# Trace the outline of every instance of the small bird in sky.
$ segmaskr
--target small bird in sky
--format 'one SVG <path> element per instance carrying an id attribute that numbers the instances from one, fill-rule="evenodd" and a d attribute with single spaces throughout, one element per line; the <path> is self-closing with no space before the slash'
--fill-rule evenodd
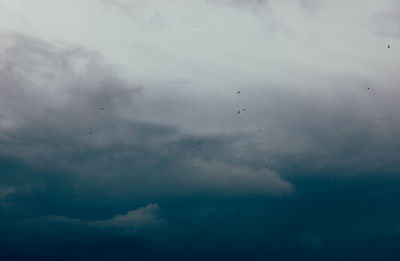
<path id="1" fill-rule="evenodd" d="M 236 94 L 240 94 L 241 93 L 240 89 L 239 92 L 238 90 Z"/>
<path id="2" fill-rule="evenodd" d="M 243 107 L 242 111 L 246 111 L 245 107 L 244 109 Z"/>
<path id="3" fill-rule="evenodd" d="M 387 48 L 390 48 L 392 46 L 388 45 Z"/>
<path id="4" fill-rule="evenodd" d="M 94 133 L 90 131 L 90 132 L 87 133 L 90 135 L 92 135 Z"/>
<path id="5" fill-rule="evenodd" d="M 104 107 L 99 107 L 100 110 L 104 110 Z"/>
<path id="6" fill-rule="evenodd" d="M 367 87 L 367 90 L 370 90 L 370 87 Z"/>
<path id="7" fill-rule="evenodd" d="M 236 113 L 239 115 L 241 111 L 240 110 Z"/>

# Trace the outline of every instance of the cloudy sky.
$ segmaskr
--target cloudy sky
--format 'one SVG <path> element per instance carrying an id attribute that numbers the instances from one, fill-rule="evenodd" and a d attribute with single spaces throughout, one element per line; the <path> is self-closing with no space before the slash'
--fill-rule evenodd
<path id="1" fill-rule="evenodd" d="M 0 0 L 0 260 L 400 260 L 400 227 L 400 2 L 395 0 L 36 0 Z"/>

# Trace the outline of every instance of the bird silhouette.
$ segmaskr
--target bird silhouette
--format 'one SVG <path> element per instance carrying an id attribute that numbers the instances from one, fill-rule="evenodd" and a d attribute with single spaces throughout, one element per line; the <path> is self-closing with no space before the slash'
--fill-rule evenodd
<path id="1" fill-rule="evenodd" d="M 239 115 L 241 111 L 240 110 L 236 113 Z"/>
<path id="2" fill-rule="evenodd" d="M 387 48 L 390 48 L 392 46 L 388 45 Z"/>
<path id="3" fill-rule="evenodd" d="M 90 132 L 87 133 L 90 135 L 92 135 L 94 133 L 90 131 Z"/>
<path id="4" fill-rule="evenodd" d="M 241 93 L 240 89 L 239 92 L 238 90 L 236 94 L 240 94 Z"/>

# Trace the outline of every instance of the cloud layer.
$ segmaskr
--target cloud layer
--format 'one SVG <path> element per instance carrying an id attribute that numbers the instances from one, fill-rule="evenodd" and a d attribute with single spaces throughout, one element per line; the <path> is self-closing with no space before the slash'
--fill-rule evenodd
<path id="1" fill-rule="evenodd" d="M 399 226 L 400 117 L 400 75 L 399 4 L 394 0 L 317 1 L 313 0 L 204 0 L 194 1 L 172 0 L 57 0 L 0 0 L 0 50 L 0 232 L 0 259 L 5 260 L 372 260 L 399 260 Z"/>
<path id="2" fill-rule="evenodd" d="M 8 37 L 12 44 L 4 49 L 2 63 L 2 106 L 2 140 L 3 146 L 2 155 L 6 157 L 15 157 L 41 168 L 45 166 L 63 170 L 77 179 L 87 179 L 106 184 L 114 184 L 116 190 L 120 182 L 131 183 L 136 187 L 141 187 L 137 193 L 158 194 L 180 192 L 187 193 L 191 190 L 210 190 L 232 192 L 242 191 L 249 193 L 257 191 L 264 193 L 278 193 L 290 190 L 290 185 L 269 170 L 263 175 L 247 167 L 232 168 L 225 162 L 232 159 L 218 156 L 219 151 L 228 151 L 232 137 L 225 140 L 208 142 L 207 137 L 197 136 L 190 136 L 179 131 L 178 126 L 162 124 L 149 120 L 145 122 L 136 115 L 136 101 L 141 98 L 139 88 L 119 78 L 110 66 L 104 63 L 98 55 L 76 48 L 59 50 L 55 47 L 37 40 L 21 36 Z M 146 104 L 151 107 L 158 104 Z M 179 188 L 172 188 L 178 183 Z"/>

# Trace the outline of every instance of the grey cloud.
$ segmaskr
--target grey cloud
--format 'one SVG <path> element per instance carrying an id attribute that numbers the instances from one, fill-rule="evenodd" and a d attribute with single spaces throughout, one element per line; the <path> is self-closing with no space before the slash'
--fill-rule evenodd
<path id="1" fill-rule="evenodd" d="M 369 21 L 366 22 L 369 26 L 373 28 L 374 32 L 385 37 L 392 38 L 399 38 L 400 36 L 400 18 L 399 11 L 400 13 L 400 8 L 399 6 L 398 10 L 387 13 L 379 14 L 375 14 L 371 16 Z"/>
<path id="2" fill-rule="evenodd" d="M 245 171 L 238 171 L 226 164 L 236 158 L 235 152 L 230 150 L 237 142 L 232 143 L 234 137 L 213 138 L 204 136 L 195 136 L 182 133 L 177 126 L 172 123 L 168 125 L 141 119 L 140 113 L 141 107 L 155 107 L 160 106 L 156 101 L 149 104 L 143 103 L 140 88 L 120 78 L 110 65 L 106 64 L 98 54 L 78 48 L 61 48 L 24 36 L 7 36 L 12 43 L 2 52 L 1 103 L 3 114 L 0 120 L 2 130 L 1 134 L 2 156 L 16 158 L 39 168 L 43 167 L 63 170 L 70 177 L 86 184 L 108 184 L 106 191 L 110 193 L 137 195 L 158 195 L 210 190 L 214 193 L 253 193 L 280 194 L 291 190 L 291 186 L 275 173 L 262 174 L 239 163 L 234 165 Z M 203 140 L 206 152 L 196 150 L 198 140 Z M 225 156 L 221 156 L 221 151 L 228 152 Z"/>

